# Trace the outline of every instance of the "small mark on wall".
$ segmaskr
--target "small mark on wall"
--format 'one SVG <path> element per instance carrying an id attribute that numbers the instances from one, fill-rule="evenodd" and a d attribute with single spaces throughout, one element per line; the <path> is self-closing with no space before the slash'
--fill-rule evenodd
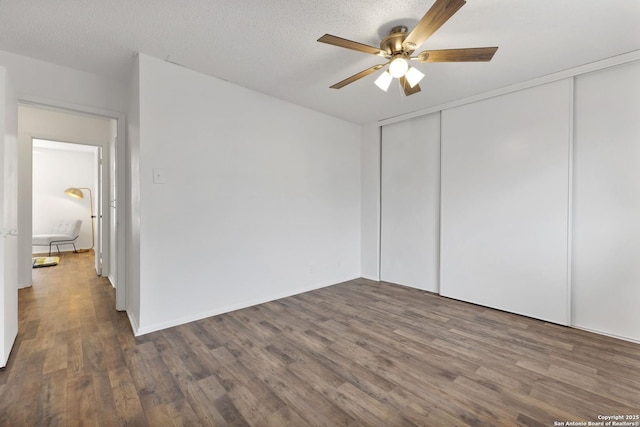
<path id="1" fill-rule="evenodd" d="M 166 183 L 166 169 L 162 168 L 154 168 L 153 171 L 153 183 L 156 184 L 162 184 Z"/>

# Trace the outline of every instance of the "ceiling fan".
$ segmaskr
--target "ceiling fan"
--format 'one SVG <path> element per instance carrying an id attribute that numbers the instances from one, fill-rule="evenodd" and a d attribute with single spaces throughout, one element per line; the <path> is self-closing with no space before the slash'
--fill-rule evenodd
<path id="1" fill-rule="evenodd" d="M 486 62 L 491 60 L 498 48 L 494 47 L 466 48 L 422 51 L 416 56 L 411 56 L 417 48 L 421 45 L 465 4 L 467 0 L 436 0 L 434 4 L 426 13 L 411 32 L 404 26 L 397 26 L 391 29 L 390 34 L 381 41 L 379 48 L 346 39 L 328 34 L 323 35 L 316 41 L 383 57 L 389 60 L 386 63 L 375 65 L 335 84 L 330 88 L 339 89 L 379 70 L 389 65 L 388 69 L 376 79 L 375 84 L 386 92 L 394 78 L 398 78 L 401 86 L 406 96 L 414 94 L 421 90 L 418 83 L 425 75 L 416 68 L 408 66 L 410 60 L 421 62 Z"/>

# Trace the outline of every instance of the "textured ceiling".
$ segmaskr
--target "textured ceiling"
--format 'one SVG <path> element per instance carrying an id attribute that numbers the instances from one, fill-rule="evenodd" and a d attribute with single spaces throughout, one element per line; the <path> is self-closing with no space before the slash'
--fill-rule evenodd
<path id="1" fill-rule="evenodd" d="M 142 52 L 242 86 L 356 123 L 374 121 L 429 107 L 577 66 L 640 49 L 640 0 L 470 0 L 418 50 L 466 47 L 500 46 L 492 62 L 486 63 L 425 63 L 417 66 L 427 75 L 421 84 L 422 92 L 406 98 L 395 84 L 386 94 L 373 85 L 377 73 L 339 90 L 329 89 L 330 85 L 382 61 L 378 57 L 319 43 L 316 38 L 328 33 L 375 46 L 394 24 L 405 24 L 411 29 L 431 6 L 434 0 L 146 0 L 0 0 L 0 49 L 74 68 L 123 80 L 127 78 L 135 52 Z"/>

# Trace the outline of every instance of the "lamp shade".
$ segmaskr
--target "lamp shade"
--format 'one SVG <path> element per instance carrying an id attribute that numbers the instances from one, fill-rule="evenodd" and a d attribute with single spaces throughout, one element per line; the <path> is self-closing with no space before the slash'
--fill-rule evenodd
<path id="1" fill-rule="evenodd" d="M 406 72 L 405 77 L 411 88 L 415 87 L 415 85 L 419 83 L 425 75 L 416 68 L 412 67 Z"/>
<path id="2" fill-rule="evenodd" d="M 384 71 L 374 82 L 378 87 L 384 91 L 387 91 L 390 85 L 393 78 L 389 72 L 388 71 Z"/>
<path id="3" fill-rule="evenodd" d="M 83 199 L 84 195 L 82 191 L 80 189 L 71 187 L 65 190 L 64 193 L 72 197 L 79 199 Z"/>

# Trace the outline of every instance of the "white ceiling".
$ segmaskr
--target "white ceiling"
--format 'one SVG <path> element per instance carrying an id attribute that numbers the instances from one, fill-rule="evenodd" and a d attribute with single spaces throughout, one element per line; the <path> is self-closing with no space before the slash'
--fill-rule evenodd
<path id="1" fill-rule="evenodd" d="M 371 75 L 339 90 L 329 89 L 330 85 L 380 62 L 382 58 L 315 42 L 317 38 L 327 33 L 376 46 L 394 24 L 405 24 L 411 29 L 431 6 L 433 0 L 86 0 L 0 0 L 0 49 L 74 68 L 126 80 L 135 52 L 142 52 L 239 85 L 356 123 L 374 121 L 426 108 L 610 57 L 640 49 L 640 0 L 470 0 L 428 40 L 417 50 L 468 47 L 500 46 L 494 58 L 490 63 L 425 63 L 417 66 L 427 75 L 421 84 L 422 92 L 406 98 L 395 84 L 386 94 L 372 84 L 378 74 Z"/>

